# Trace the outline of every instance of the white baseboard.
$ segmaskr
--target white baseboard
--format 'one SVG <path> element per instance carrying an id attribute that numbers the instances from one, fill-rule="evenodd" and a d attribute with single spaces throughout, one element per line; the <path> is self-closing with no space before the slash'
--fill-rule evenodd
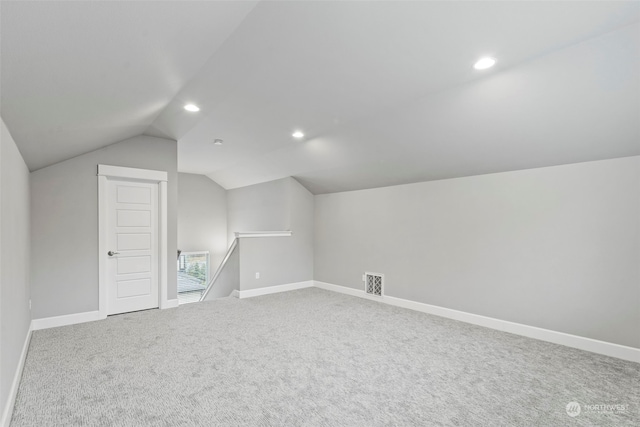
<path id="1" fill-rule="evenodd" d="M 313 287 L 314 285 L 314 281 L 310 280 L 309 281 L 299 282 L 254 289 L 250 290 L 242 290 L 238 291 L 238 298 L 242 299 L 247 298 L 264 295 L 283 292 L 306 288 Z"/>
<path id="2" fill-rule="evenodd" d="M 27 334 L 14 376 L 9 393 L 0 422 L 0 427 L 9 427 L 11 420 L 19 386 L 31 338 L 32 332 L 30 328 L 27 333 Z"/>
<path id="3" fill-rule="evenodd" d="M 107 317 L 99 311 L 92 311 L 90 312 L 78 313 L 47 318 L 33 319 L 31 323 L 31 330 L 39 330 L 62 326 L 66 326 L 76 324 L 105 319 Z M 174 308 L 179 306 L 179 303 L 178 299 L 171 299 L 165 301 L 160 309 Z"/>
<path id="4" fill-rule="evenodd" d="M 163 302 L 161 306 L 158 308 L 163 309 L 174 308 L 179 306 L 179 300 L 177 299 L 171 299 Z"/>
<path id="5" fill-rule="evenodd" d="M 86 312 L 38 319 L 33 319 L 31 323 L 31 330 L 38 330 L 70 325 L 87 322 L 104 319 L 107 318 L 98 311 L 92 311 L 90 312 Z"/>
<path id="6" fill-rule="evenodd" d="M 319 281 L 314 281 L 314 286 L 323 289 L 363 298 L 391 305 L 405 308 L 498 330 L 574 348 L 617 358 L 634 362 L 640 363 L 640 349 L 588 338 L 536 327 L 446 308 L 394 297 L 386 296 L 379 297 L 367 295 L 365 291 Z"/>

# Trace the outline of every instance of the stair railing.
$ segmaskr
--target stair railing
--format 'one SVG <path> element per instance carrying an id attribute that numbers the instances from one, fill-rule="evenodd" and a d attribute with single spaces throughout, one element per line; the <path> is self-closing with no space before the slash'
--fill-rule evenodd
<path id="1" fill-rule="evenodd" d="M 200 301 L 204 301 L 207 295 L 210 291 L 223 270 L 227 262 L 231 256 L 238 244 L 238 240 L 237 236 L 233 241 L 227 252 L 224 257 L 222 262 L 209 282 L 205 290 L 202 294 Z"/>

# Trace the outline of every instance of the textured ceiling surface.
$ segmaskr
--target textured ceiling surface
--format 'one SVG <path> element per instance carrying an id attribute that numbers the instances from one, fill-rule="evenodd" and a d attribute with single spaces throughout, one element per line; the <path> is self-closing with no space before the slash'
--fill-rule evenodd
<path id="1" fill-rule="evenodd" d="M 640 2 L 279 2 L 1 2 L 1 114 L 32 171 L 141 133 L 178 140 L 179 171 L 204 174 L 229 189 L 293 175 L 315 194 L 561 164 L 640 154 Z M 488 54 L 499 61 L 493 69 L 477 71 L 472 67 L 475 60 Z M 196 103 L 202 110 L 191 114 L 182 108 L 187 103 Z M 290 137 L 295 128 L 307 134 L 301 142 Z M 225 142 L 220 146 L 212 144 L 217 137 Z"/>

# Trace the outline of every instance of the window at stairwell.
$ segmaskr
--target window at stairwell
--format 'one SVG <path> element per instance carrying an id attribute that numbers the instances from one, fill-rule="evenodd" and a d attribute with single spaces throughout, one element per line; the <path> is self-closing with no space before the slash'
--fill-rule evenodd
<path id="1" fill-rule="evenodd" d="M 209 281 L 209 251 L 199 251 L 197 252 L 182 252 L 179 257 L 177 265 L 178 271 L 178 298 L 180 303 L 194 302 L 199 300 Z"/>

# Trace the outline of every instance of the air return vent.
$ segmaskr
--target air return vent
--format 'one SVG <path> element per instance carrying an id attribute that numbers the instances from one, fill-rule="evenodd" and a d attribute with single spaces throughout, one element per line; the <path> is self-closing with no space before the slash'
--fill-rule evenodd
<path id="1" fill-rule="evenodd" d="M 383 294 L 384 275 L 376 273 L 370 273 L 366 272 L 364 276 L 365 286 L 365 290 L 367 294 L 378 296 L 382 296 Z"/>

